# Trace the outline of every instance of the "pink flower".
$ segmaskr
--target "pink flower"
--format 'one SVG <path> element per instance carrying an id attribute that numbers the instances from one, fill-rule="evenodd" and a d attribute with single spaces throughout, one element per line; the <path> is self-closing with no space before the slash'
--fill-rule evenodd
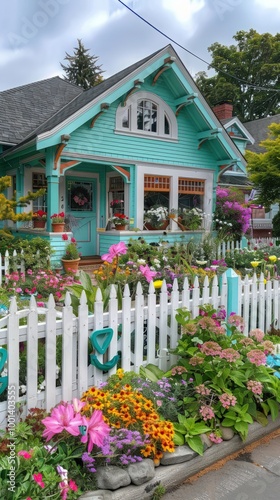
<path id="1" fill-rule="evenodd" d="M 210 395 L 211 392 L 209 388 L 208 388 L 203 384 L 199 384 L 199 385 L 195 387 L 195 392 L 201 395 Z"/>
<path id="2" fill-rule="evenodd" d="M 215 417 L 214 411 L 213 411 L 212 407 L 204 405 L 200 408 L 199 412 L 203 418 L 204 421 L 209 420 L 210 420 Z"/>
<path id="3" fill-rule="evenodd" d="M 239 352 L 232 348 L 226 348 L 228 349 L 223 349 L 221 353 L 221 358 L 225 359 L 229 362 L 231 363 L 237 361 L 240 357 L 240 356 Z"/>
<path id="4" fill-rule="evenodd" d="M 64 233 L 62 236 L 62 240 L 67 241 L 68 241 L 68 235 Z"/>
<path id="5" fill-rule="evenodd" d="M 73 401 L 72 402 L 75 413 L 80 413 L 81 409 L 86 405 L 86 403 L 79 400 L 77 398 L 73 398 Z"/>
<path id="6" fill-rule="evenodd" d="M 253 349 L 247 353 L 247 357 L 249 361 L 257 366 L 264 365 L 266 364 L 266 356 L 264 352 L 260 350 L 256 349 Z"/>
<path id="7" fill-rule="evenodd" d="M 216 433 L 213 432 L 209 434 L 208 437 L 212 443 L 218 444 L 222 442 L 224 440 L 221 437 L 216 434 Z"/>
<path id="8" fill-rule="evenodd" d="M 263 339 L 265 334 L 264 333 L 261 329 L 257 328 L 252 330 L 249 332 L 249 337 L 253 338 L 254 339 L 258 341 L 256 342 L 261 342 Z"/>
<path id="9" fill-rule="evenodd" d="M 227 409 L 231 406 L 235 406 L 237 402 L 237 401 L 236 397 L 231 394 L 225 393 L 220 396 L 219 395 L 219 399 L 223 407 Z"/>
<path id="10" fill-rule="evenodd" d="M 146 279 L 149 284 L 157 274 L 157 272 L 155 271 L 151 271 L 148 265 L 145 266 L 141 265 L 140 265 L 139 269 L 142 274 Z"/>
<path id="11" fill-rule="evenodd" d="M 110 430 L 110 426 L 104 422 L 102 411 L 100 410 L 95 410 L 92 415 L 90 419 L 85 418 L 87 417 L 82 417 L 83 420 L 81 425 L 85 426 L 85 435 L 82 436 L 81 441 L 82 443 L 86 443 L 88 440 L 88 452 L 91 453 L 94 444 L 100 447 L 103 445 L 104 438 L 109 434 Z"/>
<path id="12" fill-rule="evenodd" d="M 33 474 L 33 476 L 32 476 L 36 483 L 42 488 L 46 487 L 45 486 L 45 483 L 42 481 L 43 477 L 41 473 L 36 473 L 38 474 Z"/>
<path id="13" fill-rule="evenodd" d="M 109 253 L 101 255 L 101 259 L 110 263 L 112 263 L 114 259 L 114 258 L 122 254 L 126 254 L 127 251 L 127 247 L 125 243 L 123 242 L 119 242 L 119 243 L 112 245 L 111 246 L 109 249 Z"/>
<path id="14" fill-rule="evenodd" d="M 247 383 L 247 389 L 251 391 L 252 392 L 257 395 L 261 395 L 263 390 L 263 386 L 261 382 L 250 380 Z"/>
<path id="15" fill-rule="evenodd" d="M 26 459 L 30 459 L 32 456 L 33 455 L 28 452 L 24 450 L 22 450 L 18 452 L 18 456 L 21 456 Z"/>
<path id="16" fill-rule="evenodd" d="M 51 416 L 45 418 L 41 421 L 46 427 L 42 434 L 48 441 L 55 435 L 65 430 L 72 435 L 77 436 L 80 434 L 79 426 L 84 425 L 83 422 L 82 417 L 78 414 L 75 415 L 73 405 L 68 403 L 62 403 L 52 410 Z"/>
<path id="17" fill-rule="evenodd" d="M 76 484 L 74 480 L 70 479 L 69 482 L 69 487 L 72 491 L 76 491 L 78 490 L 78 486 Z"/>

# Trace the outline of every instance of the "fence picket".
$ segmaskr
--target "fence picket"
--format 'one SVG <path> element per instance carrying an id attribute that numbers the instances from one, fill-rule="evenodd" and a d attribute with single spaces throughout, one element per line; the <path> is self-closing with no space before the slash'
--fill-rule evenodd
<path id="1" fill-rule="evenodd" d="M 150 283 L 147 298 L 143 293 L 141 283 L 137 284 L 135 301 L 132 305 L 128 284 L 122 299 L 122 310 L 118 312 L 118 300 L 115 287 L 112 287 L 109 299 L 108 312 L 104 312 L 104 306 L 101 290 L 97 289 L 94 305 L 94 314 L 89 315 L 85 291 L 81 297 L 77 317 L 73 316 L 70 296 L 68 292 L 61 312 L 56 309 L 54 298 L 51 294 L 45 308 L 37 307 L 34 297 L 30 299 L 29 308 L 18 310 L 15 297 L 11 299 L 9 314 L 0 319 L 0 346 L 7 347 L 9 385 L 16 385 L 16 402 L 20 402 L 24 415 L 30 407 L 42 407 L 48 410 L 62 400 L 69 400 L 80 395 L 92 385 L 98 385 L 107 379 L 109 374 L 114 372 L 116 368 L 106 372 L 88 363 L 88 340 L 92 331 L 112 327 L 114 332 L 113 339 L 105 354 L 94 353 L 100 363 L 104 363 L 121 351 L 121 365 L 124 370 L 132 370 L 138 372 L 141 365 L 153 362 L 165 370 L 176 364 L 176 356 L 170 354 L 169 350 L 177 347 L 178 327 L 175 317 L 178 307 L 187 307 L 194 316 L 198 314 L 200 306 L 206 302 L 211 303 L 214 308 L 227 307 L 227 278 L 225 273 L 218 282 L 216 275 L 210 284 L 206 277 L 201 287 L 197 276 L 194 281 L 194 286 L 190 288 L 188 278 L 184 279 L 182 292 L 178 290 L 178 280 L 174 280 L 172 292 L 168 293 L 167 282 L 163 282 L 159 293 L 155 291 L 153 283 Z M 275 326 L 279 327 L 279 304 L 280 288 L 278 280 L 269 281 L 265 285 L 262 274 L 259 283 L 255 274 L 252 280 L 247 275 L 243 281 L 239 278 L 237 284 L 239 292 L 238 313 L 243 316 L 245 324 L 244 334 L 248 335 L 248 330 L 259 326 L 266 331 L 275 319 Z M 19 397 L 19 361 L 20 345 L 27 342 L 27 394 Z M 45 342 L 45 389 L 38 394 L 38 345 L 41 341 Z M 62 339 L 62 382 L 56 380 L 56 360 L 57 344 Z M 4 401 L 0 403 L 0 426 L 4 429 L 8 402 Z M 20 325 L 20 318 L 27 318 L 27 325 Z M 38 322 L 39 315 L 45 316 L 45 321 Z"/>
<path id="2" fill-rule="evenodd" d="M 121 365 L 124 371 L 130 371 L 131 367 L 131 321 L 132 323 L 131 314 L 131 301 L 130 292 L 128 284 L 126 284 L 123 297 L 122 304 L 122 311 L 121 326 L 122 324 L 120 347 L 121 345 Z"/>
<path id="3" fill-rule="evenodd" d="M 38 315 L 35 298 L 31 296 L 30 303 L 30 311 L 28 316 L 27 335 L 27 378 L 28 382 L 27 387 L 27 409 L 35 407 L 37 402 L 38 380 Z"/>

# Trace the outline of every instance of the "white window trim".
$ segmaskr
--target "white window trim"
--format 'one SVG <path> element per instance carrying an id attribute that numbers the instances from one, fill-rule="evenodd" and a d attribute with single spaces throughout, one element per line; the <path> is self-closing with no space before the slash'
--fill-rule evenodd
<path id="1" fill-rule="evenodd" d="M 175 114 L 168 104 L 155 94 L 145 91 L 140 91 L 133 94 L 127 101 L 126 106 L 119 105 L 116 112 L 116 126 L 115 131 L 119 133 L 123 133 L 127 135 L 134 135 L 165 140 L 178 140 L 178 131 L 177 120 Z M 158 128 L 157 132 L 146 131 L 137 129 L 137 104 L 138 100 L 149 100 L 156 104 L 158 108 L 158 113 L 157 122 Z M 130 110 L 130 126 L 127 128 L 122 126 L 122 119 L 124 111 L 128 109 Z M 165 113 L 166 114 L 170 125 L 170 134 L 164 134 Z"/>

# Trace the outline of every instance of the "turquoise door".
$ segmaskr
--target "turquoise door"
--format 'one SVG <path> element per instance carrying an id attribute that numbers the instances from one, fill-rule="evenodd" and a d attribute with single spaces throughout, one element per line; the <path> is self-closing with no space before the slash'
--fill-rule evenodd
<path id="1" fill-rule="evenodd" d="M 97 250 L 96 245 L 96 209 L 97 205 L 96 194 L 96 179 L 85 179 L 70 177 L 66 178 L 66 214 L 69 220 L 69 224 L 74 237 L 77 241 L 79 250 L 82 256 L 90 256 L 95 255 Z"/>

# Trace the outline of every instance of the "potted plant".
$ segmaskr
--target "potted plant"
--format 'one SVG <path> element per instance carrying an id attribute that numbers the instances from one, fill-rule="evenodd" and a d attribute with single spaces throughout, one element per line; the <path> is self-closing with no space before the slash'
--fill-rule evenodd
<path id="1" fill-rule="evenodd" d="M 151 208 L 144 213 L 144 225 L 145 229 L 149 229 L 150 230 L 154 229 L 158 230 L 162 229 L 166 229 L 169 223 L 168 218 L 168 208 L 163 206 L 156 206 Z"/>
<path id="2" fill-rule="evenodd" d="M 111 217 L 108 220 L 114 224 L 116 230 L 125 230 L 129 220 L 129 217 L 124 214 L 120 213 L 116 213 Z"/>
<path id="3" fill-rule="evenodd" d="M 117 208 L 121 208 L 124 202 L 124 200 L 118 199 L 113 199 L 110 203 L 110 208 L 114 209 Z"/>
<path id="4" fill-rule="evenodd" d="M 47 212 L 46 212 L 42 210 L 37 210 L 39 211 L 34 212 L 32 216 L 33 223 L 33 227 L 34 229 L 38 229 L 39 228 L 44 229 L 45 227 L 47 216 Z"/>
<path id="5" fill-rule="evenodd" d="M 180 208 L 177 210 L 172 209 L 171 213 L 169 214 L 169 218 L 175 221 L 179 227 L 182 231 L 191 230 L 196 230 L 200 229 L 202 224 L 203 218 L 203 211 L 198 208 L 191 208 L 193 209 L 185 208 Z"/>
<path id="6" fill-rule="evenodd" d="M 63 232 L 65 227 L 65 213 L 63 212 L 59 212 L 61 213 L 56 213 L 51 216 L 52 227 L 52 231 L 55 232 Z"/>
<path id="7" fill-rule="evenodd" d="M 65 251 L 61 259 L 63 266 L 65 272 L 77 273 L 80 260 L 80 253 L 77 247 L 77 243 L 76 239 L 72 237 L 69 241 L 68 235 L 63 233 L 62 238 L 62 240 L 70 242 L 65 246 Z"/>

